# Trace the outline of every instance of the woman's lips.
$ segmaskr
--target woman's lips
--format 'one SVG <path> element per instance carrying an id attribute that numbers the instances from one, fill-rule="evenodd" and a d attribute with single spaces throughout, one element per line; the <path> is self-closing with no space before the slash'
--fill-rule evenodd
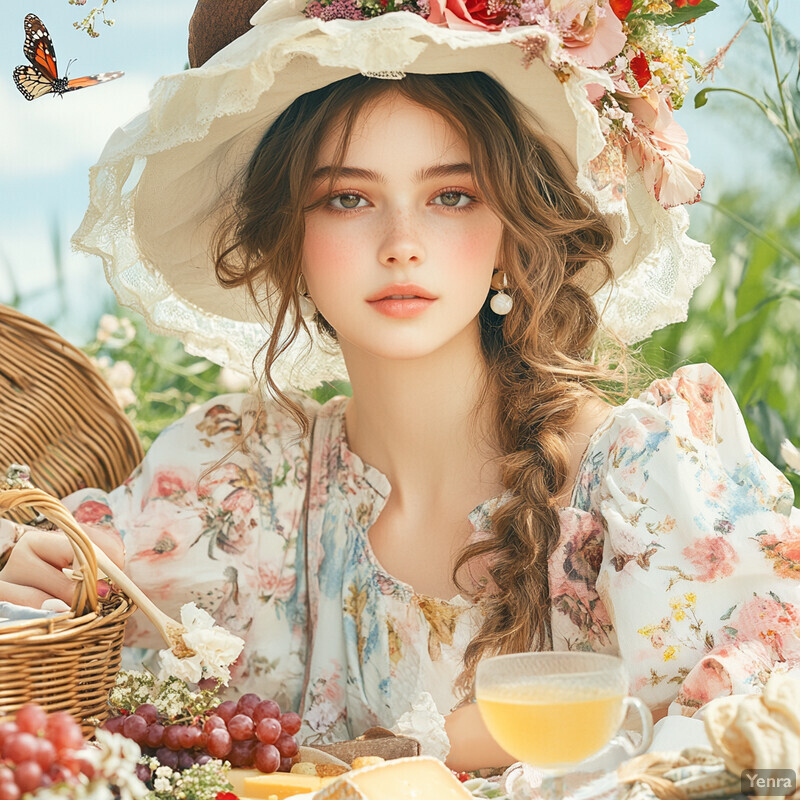
<path id="1" fill-rule="evenodd" d="M 436 300 L 418 297 L 408 298 L 409 299 L 386 298 L 368 302 L 379 312 L 390 317 L 401 318 L 417 316 L 427 309 Z"/>

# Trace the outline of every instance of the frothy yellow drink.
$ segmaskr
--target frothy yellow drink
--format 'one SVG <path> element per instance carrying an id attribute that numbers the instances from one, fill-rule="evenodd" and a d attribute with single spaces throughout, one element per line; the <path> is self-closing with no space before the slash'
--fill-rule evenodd
<path id="1" fill-rule="evenodd" d="M 555 768 L 578 763 L 602 749 L 616 733 L 622 721 L 624 695 L 617 689 L 582 687 L 555 687 L 540 683 L 524 683 L 484 689 L 478 693 L 477 700 L 483 718 L 490 732 L 500 746 L 520 761 L 543 768 Z"/>

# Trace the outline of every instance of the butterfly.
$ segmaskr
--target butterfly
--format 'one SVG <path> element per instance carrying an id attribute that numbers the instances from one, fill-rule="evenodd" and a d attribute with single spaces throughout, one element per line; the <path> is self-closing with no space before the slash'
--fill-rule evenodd
<path id="1" fill-rule="evenodd" d="M 13 78 L 18 89 L 27 100 L 32 100 L 49 93 L 60 95 L 82 88 L 95 85 L 121 77 L 123 72 L 109 72 L 72 79 L 58 77 L 55 51 L 51 37 L 41 20 L 35 14 L 27 14 L 24 23 L 25 30 L 24 55 L 32 66 L 24 65 L 16 67 L 13 72 Z"/>

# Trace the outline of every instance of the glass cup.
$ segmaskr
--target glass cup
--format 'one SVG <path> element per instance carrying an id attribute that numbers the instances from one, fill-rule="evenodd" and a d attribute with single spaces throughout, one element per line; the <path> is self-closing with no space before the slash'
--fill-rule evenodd
<path id="1" fill-rule="evenodd" d="M 515 758 L 538 769 L 545 777 L 540 791 L 544 798 L 570 798 L 564 776 L 577 771 L 581 764 L 607 747 L 617 734 L 629 708 L 634 707 L 640 715 L 642 724 L 642 741 L 636 748 L 627 741 L 622 745 L 629 758 L 645 751 L 651 743 L 653 726 L 651 712 L 640 699 L 628 696 L 628 679 L 622 659 L 614 656 L 584 652 L 535 652 L 492 657 L 479 662 L 476 678 L 476 698 L 483 719 L 489 731 L 498 744 Z"/>

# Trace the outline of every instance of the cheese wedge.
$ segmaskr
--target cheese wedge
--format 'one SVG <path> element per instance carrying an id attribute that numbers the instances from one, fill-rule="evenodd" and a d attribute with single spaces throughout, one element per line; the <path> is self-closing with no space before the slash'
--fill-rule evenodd
<path id="1" fill-rule="evenodd" d="M 273 796 L 280 800 L 302 794 L 318 791 L 334 780 L 333 778 L 327 778 L 278 772 L 270 774 L 261 774 L 244 778 L 242 793 L 246 797 L 267 800 Z"/>
<path id="2" fill-rule="evenodd" d="M 471 800 L 472 796 L 438 759 L 427 757 L 414 757 L 392 760 L 382 764 L 367 767 L 344 774 L 315 795 L 315 800 Z"/>

